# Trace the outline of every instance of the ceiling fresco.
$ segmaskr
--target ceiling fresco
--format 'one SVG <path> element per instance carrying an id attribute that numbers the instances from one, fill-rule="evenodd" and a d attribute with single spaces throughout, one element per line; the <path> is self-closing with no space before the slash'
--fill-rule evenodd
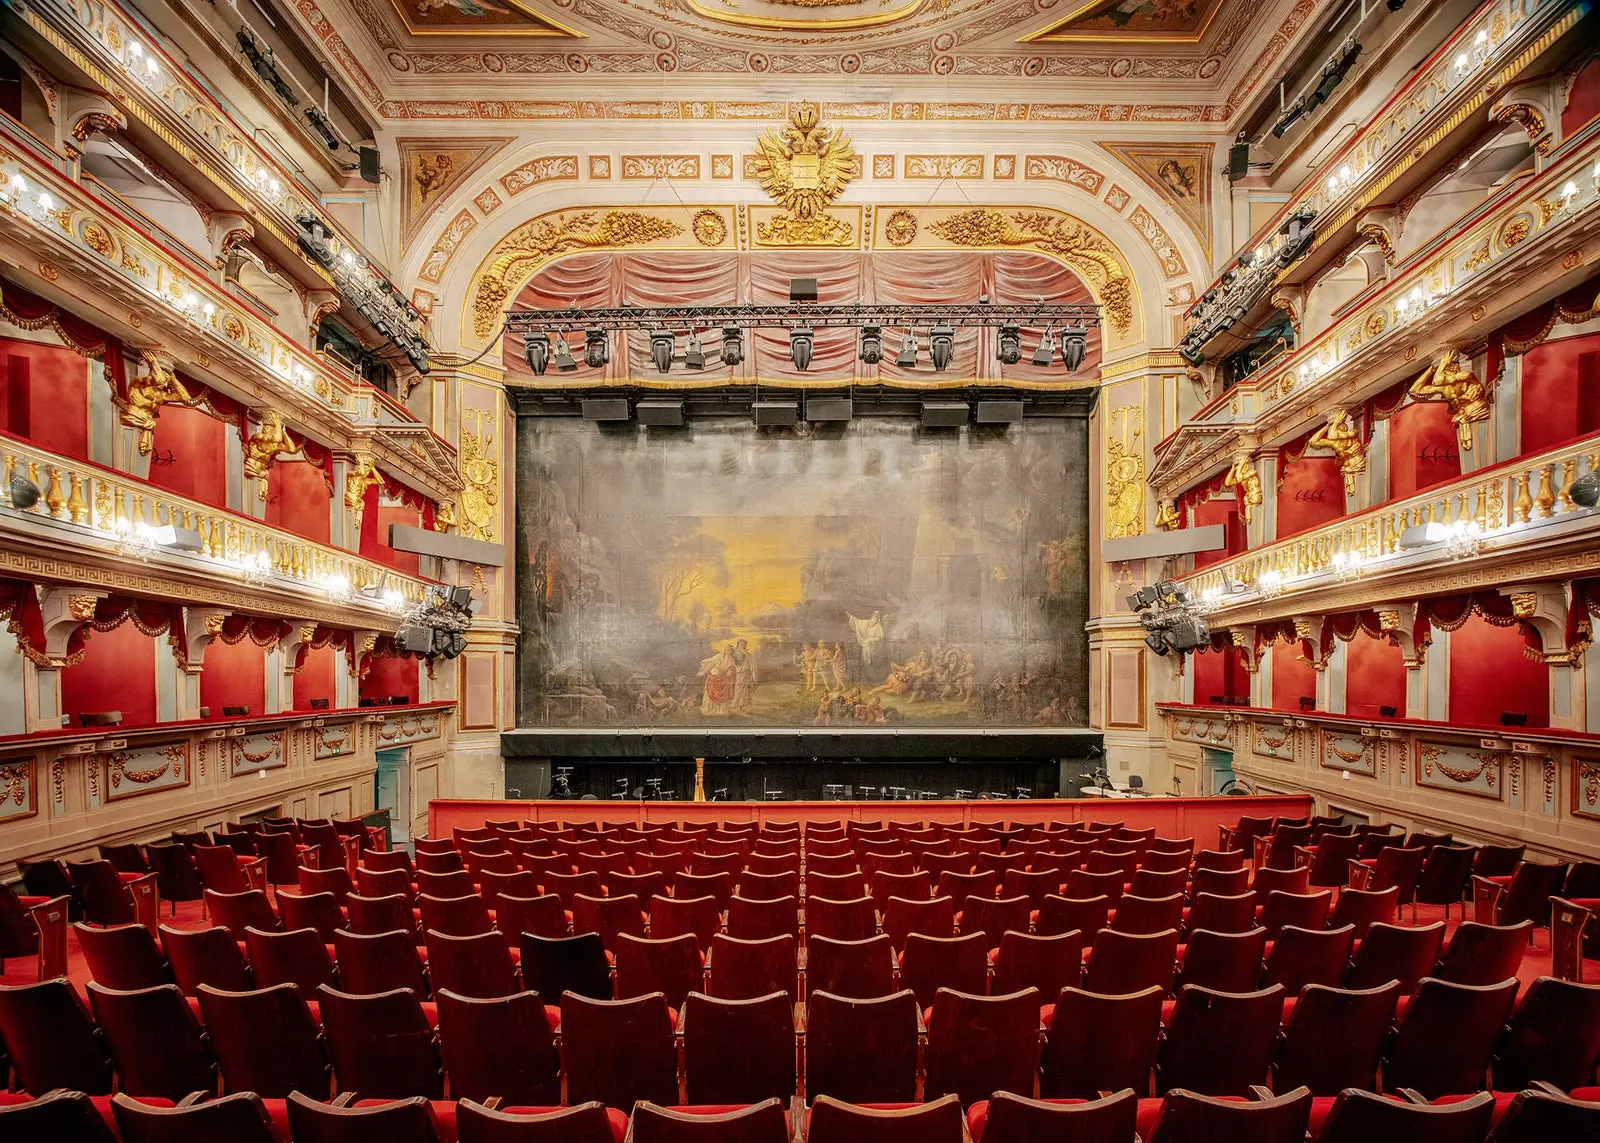
<path id="1" fill-rule="evenodd" d="M 1133 43 L 1160 41 L 1197 43 L 1205 36 L 1213 19 L 1228 0 L 1091 0 L 1027 39 L 1038 41 L 1082 41 L 1106 40 Z"/>

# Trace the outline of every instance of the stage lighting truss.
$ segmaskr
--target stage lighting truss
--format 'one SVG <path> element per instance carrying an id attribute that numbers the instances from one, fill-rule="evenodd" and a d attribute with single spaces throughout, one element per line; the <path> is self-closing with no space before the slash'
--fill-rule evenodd
<path id="1" fill-rule="evenodd" d="M 518 309 L 506 313 L 506 331 L 523 337 L 528 366 L 541 377 L 553 359 L 559 371 L 578 368 L 566 336 L 572 332 L 585 335 L 583 364 L 598 369 L 609 363 L 612 336 L 629 330 L 648 336 L 651 360 L 658 373 L 668 373 L 676 360 L 689 370 L 704 370 L 707 360 L 700 338 L 721 332 L 720 362 L 728 367 L 743 363 L 747 333 L 760 329 L 782 330 L 788 335 L 791 361 L 802 372 L 811 366 L 818 332 L 832 327 L 857 330 L 859 360 L 870 365 L 883 361 L 885 330 L 903 330 L 901 348 L 894 361 L 902 368 L 917 368 L 917 327 L 926 329 L 933 370 L 948 371 L 954 360 L 957 331 L 964 329 L 994 329 L 996 355 L 1001 364 L 1014 365 L 1024 360 L 1024 328 L 1045 330 L 1031 362 L 1042 367 L 1055 363 L 1058 342 L 1061 364 L 1069 373 L 1078 370 L 1086 358 L 1088 330 L 1100 327 L 1099 306 L 1091 304 L 981 302 L 939 305 L 840 305 L 810 302 L 765 305 L 633 307 L 550 310 Z M 685 339 L 685 351 L 678 353 L 679 338 Z"/>

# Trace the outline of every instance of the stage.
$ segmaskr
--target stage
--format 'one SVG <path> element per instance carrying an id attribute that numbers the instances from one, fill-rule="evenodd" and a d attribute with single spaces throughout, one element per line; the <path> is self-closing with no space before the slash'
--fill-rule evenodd
<path id="1" fill-rule="evenodd" d="M 618 793 L 668 791 L 686 802 L 693 794 L 695 758 L 706 759 L 706 796 L 724 790 L 728 801 L 813 801 L 885 797 L 892 790 L 907 798 L 929 793 L 937 798 L 1026 795 L 1043 798 L 1078 789 L 1100 764 L 1102 736 L 1099 731 L 1055 728 L 984 730 L 933 727 L 860 730 L 749 728 L 716 730 L 527 728 L 501 734 L 507 791 L 536 799 L 550 797 L 564 777 L 572 796 L 608 800 Z"/>

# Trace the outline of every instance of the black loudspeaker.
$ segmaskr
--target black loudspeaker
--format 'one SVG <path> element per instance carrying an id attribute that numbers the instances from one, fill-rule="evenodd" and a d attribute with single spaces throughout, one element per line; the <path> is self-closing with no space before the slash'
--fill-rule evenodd
<path id="1" fill-rule="evenodd" d="M 682 426 L 685 422 L 685 406 L 683 400 L 651 399 L 637 401 L 636 408 L 637 418 L 641 424 L 649 426 Z"/>
<path id="2" fill-rule="evenodd" d="M 1246 142 L 1239 142 L 1230 147 L 1228 154 L 1228 161 L 1227 174 L 1230 182 L 1239 180 L 1248 174 L 1250 155 L 1250 144 Z"/>
<path id="3" fill-rule="evenodd" d="M 790 278 L 790 302 L 816 302 L 818 298 L 818 278 Z"/>
<path id="4" fill-rule="evenodd" d="M 1397 716 L 1398 712 L 1397 706 L 1391 705 L 1382 705 L 1380 708 L 1380 716 L 1386 718 L 1393 718 Z"/>
<path id="5" fill-rule="evenodd" d="M 450 589 L 449 601 L 455 608 L 469 609 L 472 601 L 472 592 L 470 587 L 455 586 Z"/>
<path id="6" fill-rule="evenodd" d="M 970 421 L 971 410 L 966 402 L 943 402 L 923 401 L 922 406 L 922 427 L 927 428 L 957 428 L 965 425 Z"/>
<path id="7" fill-rule="evenodd" d="M 396 648 L 403 652 L 427 654 L 433 652 L 434 633 L 432 628 L 415 624 L 406 624 L 398 629 L 394 638 Z"/>
<path id="8" fill-rule="evenodd" d="M 768 401 L 757 401 L 752 404 L 755 425 L 759 427 L 792 427 L 799 422 L 799 407 L 796 402 Z"/>
<path id="9" fill-rule="evenodd" d="M 624 398 L 594 398 L 581 401 L 583 419 L 589 421 L 625 421 L 629 419 L 628 401 Z"/>
<path id="10" fill-rule="evenodd" d="M 812 422 L 829 422 L 850 421 L 853 417 L 853 400 L 849 397 L 819 397 L 806 397 L 805 407 L 806 419 Z"/>
<path id="11" fill-rule="evenodd" d="M 980 400 L 977 404 L 977 421 L 981 424 L 1008 424 L 1023 420 L 1023 402 L 1019 400 Z"/>
<path id="12" fill-rule="evenodd" d="M 1501 713 L 1500 718 L 1501 725 L 1511 727 L 1522 727 L 1527 725 L 1528 717 L 1527 712 L 1514 712 L 1506 711 Z"/>
<path id="13" fill-rule="evenodd" d="M 359 147 L 360 174 L 362 179 L 367 183 L 377 185 L 380 180 L 379 154 L 375 147 Z"/>

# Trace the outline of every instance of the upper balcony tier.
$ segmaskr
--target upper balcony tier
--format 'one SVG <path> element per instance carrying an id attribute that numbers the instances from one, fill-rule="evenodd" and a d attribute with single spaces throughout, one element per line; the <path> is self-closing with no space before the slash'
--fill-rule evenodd
<path id="1" fill-rule="evenodd" d="M 1149 480 L 1158 497 L 1171 497 L 1222 469 L 1237 450 L 1279 445 L 1294 438 L 1337 406 L 1350 407 L 1406 378 L 1417 376 L 1438 349 L 1472 345 L 1492 330 L 1591 276 L 1595 269 L 1583 260 L 1582 246 L 1600 232 L 1600 122 L 1574 137 L 1538 174 L 1512 182 L 1344 306 L 1341 316 L 1328 328 L 1217 397 L 1157 445 Z"/>
<path id="2" fill-rule="evenodd" d="M 1506 89 L 1522 79 L 1555 71 L 1590 41 L 1573 31 L 1588 13 L 1588 6 L 1564 0 L 1489 0 L 1450 36 L 1361 128 L 1331 152 L 1270 220 L 1248 239 L 1207 290 L 1219 288 L 1226 273 L 1242 270 L 1240 258 L 1273 251 L 1281 229 L 1296 212 L 1312 212 L 1314 237 L 1306 254 L 1277 275 L 1232 328 L 1255 328 L 1270 310 L 1273 289 L 1312 281 L 1340 259 L 1385 204 L 1395 204 L 1439 174 L 1468 140 L 1484 129 L 1486 119 Z M 1203 347 L 1209 357 L 1217 357 L 1227 335 L 1219 331 Z M 1540 142 L 1541 153 L 1549 147 L 1548 137 Z"/>
<path id="3" fill-rule="evenodd" d="M 73 180 L 62 171 L 65 161 L 19 130 L 0 135 L 0 262 L 20 268 L 30 278 L 26 285 L 135 346 L 168 354 L 183 368 L 251 407 L 275 409 L 294 427 L 328 448 L 346 452 L 370 452 L 382 470 L 434 500 L 449 499 L 461 486 L 455 449 L 400 405 L 333 357 L 308 351 L 274 325 L 265 311 L 215 283 L 215 272 L 196 253 L 127 212 L 113 196 Z"/>
<path id="4" fill-rule="evenodd" d="M 261 252 L 304 289 L 332 291 L 338 298 L 341 319 L 377 344 L 386 341 L 357 302 L 377 305 L 392 326 L 396 321 L 412 333 L 420 333 L 421 319 L 362 246 L 323 207 L 318 194 L 257 140 L 256 131 L 220 100 L 215 87 L 205 84 L 152 33 L 147 22 L 111 0 L 12 0 L 9 6 L 17 18 L 0 24 L 15 34 L 20 46 L 62 82 L 59 111 L 64 131 L 81 141 L 94 132 L 112 130 L 124 135 L 177 182 L 218 211 L 239 213 Z M 333 240 L 335 251 L 348 251 L 357 265 L 320 264 L 301 251 L 301 218 L 312 217 Z"/>

